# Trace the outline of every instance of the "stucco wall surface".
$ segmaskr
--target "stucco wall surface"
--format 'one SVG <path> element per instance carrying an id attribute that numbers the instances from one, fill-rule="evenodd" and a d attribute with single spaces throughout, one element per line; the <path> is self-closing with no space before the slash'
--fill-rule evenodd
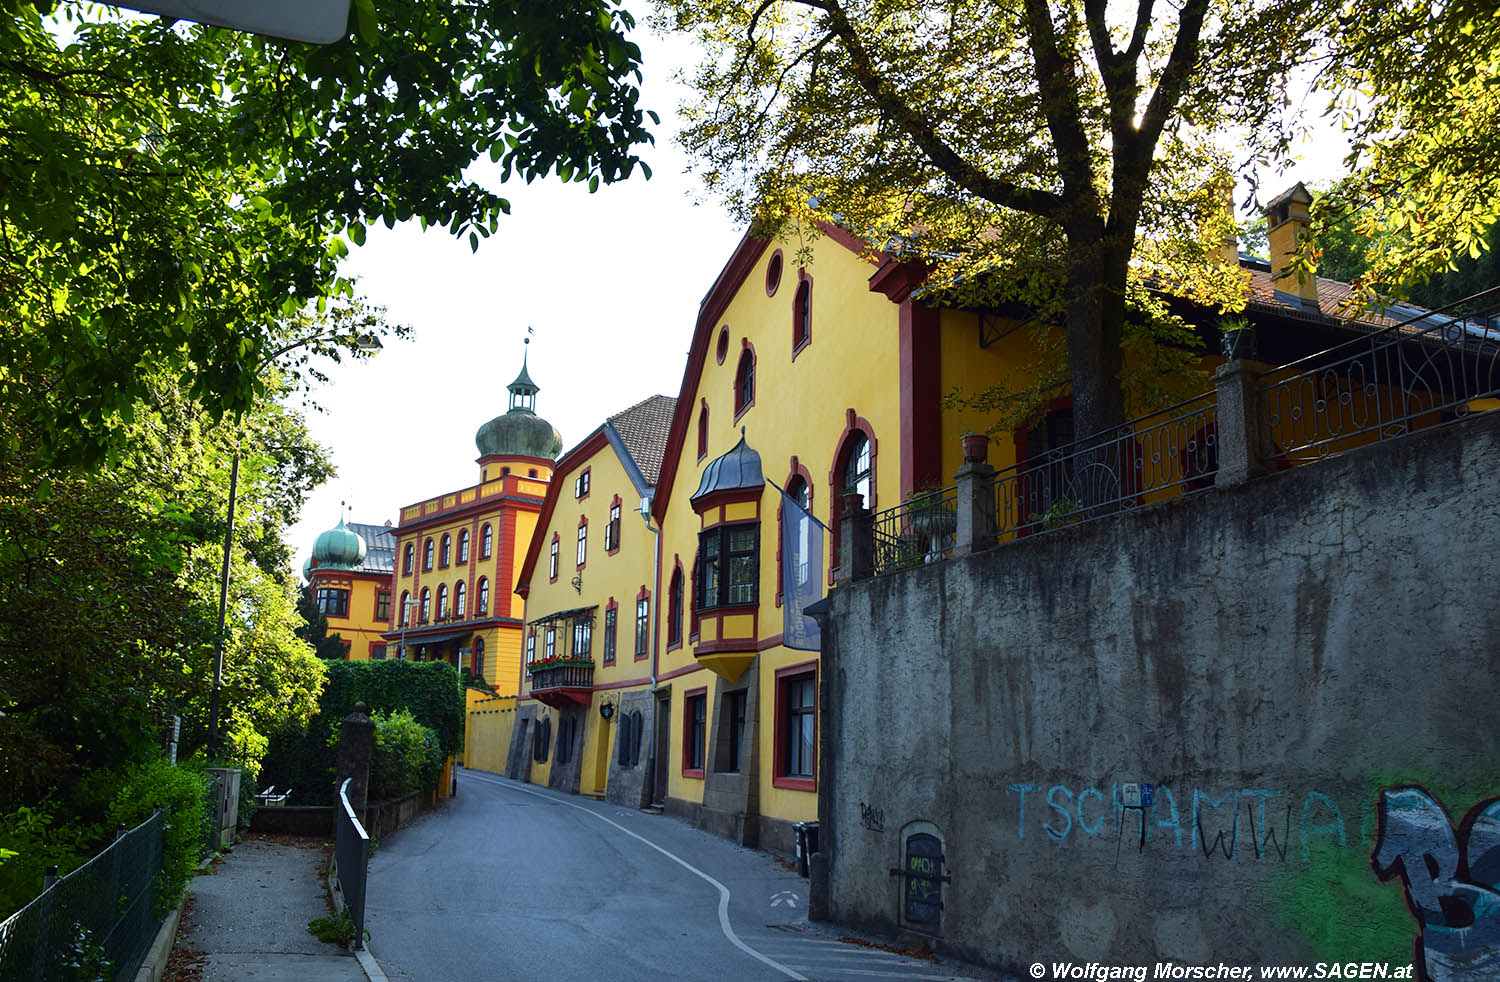
<path id="1" fill-rule="evenodd" d="M 830 856 L 830 908 L 834 919 L 873 928 L 899 928 L 903 829 L 938 832 L 946 883 L 937 945 L 1022 974 L 1032 962 L 1271 965 L 1354 960 L 1410 965 L 1420 926 L 1409 910 L 1402 869 L 1418 880 L 1412 909 L 1470 903 L 1481 924 L 1446 933 L 1428 912 L 1427 949 L 1460 942 L 1497 947 L 1493 905 L 1473 904 L 1497 885 L 1479 883 L 1480 856 L 1464 856 L 1465 838 L 1487 800 L 1500 793 L 1500 608 L 1493 587 L 1500 551 L 1495 480 L 1500 454 L 1500 414 L 1492 414 L 1251 482 L 1026 540 L 972 556 L 837 589 L 825 642 L 823 846 Z M 1151 807 L 1126 808 L 1122 784 L 1154 784 Z M 1500 978 L 1493 962 L 1448 977 Z"/>

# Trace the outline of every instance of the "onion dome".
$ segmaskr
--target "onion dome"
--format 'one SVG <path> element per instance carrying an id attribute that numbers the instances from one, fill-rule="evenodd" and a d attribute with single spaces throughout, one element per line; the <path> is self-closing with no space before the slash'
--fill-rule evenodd
<path id="1" fill-rule="evenodd" d="M 690 498 L 691 503 L 710 495 L 720 492 L 762 487 L 764 482 L 760 455 L 747 445 L 743 427 L 741 440 L 727 453 L 709 463 L 704 469 L 699 488 Z"/>
<path id="2" fill-rule="evenodd" d="M 310 582 L 312 569 L 312 559 L 310 555 L 302 567 L 302 577 L 304 581 Z"/>
<path id="3" fill-rule="evenodd" d="M 498 456 L 522 456 L 555 460 L 563 448 L 561 435 L 549 422 L 535 414 L 535 398 L 539 389 L 529 376 L 523 354 L 523 365 L 518 376 L 508 387 L 510 394 L 510 406 L 508 412 L 489 421 L 480 427 L 475 436 L 475 443 L 481 457 Z"/>
<path id="4" fill-rule="evenodd" d="M 366 543 L 362 537 L 348 528 L 342 517 L 337 526 L 320 534 L 314 544 L 310 562 L 315 569 L 340 569 L 349 570 L 358 568 L 364 561 L 367 551 Z"/>

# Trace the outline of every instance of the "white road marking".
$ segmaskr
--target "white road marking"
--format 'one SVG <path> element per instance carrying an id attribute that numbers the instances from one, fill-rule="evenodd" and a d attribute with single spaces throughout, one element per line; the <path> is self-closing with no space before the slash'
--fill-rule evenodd
<path id="1" fill-rule="evenodd" d="M 588 808 L 535 791 L 517 783 L 486 779 L 484 783 L 490 783 L 494 786 L 528 794 L 556 804 L 576 809 L 614 827 L 660 853 L 715 887 L 719 894 L 718 915 L 722 932 L 731 943 L 747 954 L 795 982 L 809 982 L 808 977 L 764 955 L 741 940 L 731 926 L 728 914 L 730 890 L 717 880 L 666 849 L 620 824 Z M 465 775 L 476 775 L 471 770 Z"/>
<path id="2" fill-rule="evenodd" d="M 794 909 L 797 907 L 797 894 L 793 891 L 780 891 L 772 895 L 770 906 L 774 907 L 782 905 L 783 903 Z"/>

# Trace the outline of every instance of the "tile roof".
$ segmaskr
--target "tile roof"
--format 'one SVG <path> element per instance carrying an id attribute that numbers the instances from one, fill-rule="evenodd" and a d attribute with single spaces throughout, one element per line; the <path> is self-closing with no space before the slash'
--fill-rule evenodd
<path id="1" fill-rule="evenodd" d="M 666 451 L 669 432 L 677 398 L 663 395 L 653 395 L 631 407 L 610 417 L 609 420 L 623 441 L 647 483 L 654 486 L 657 482 Z"/>
<path id="2" fill-rule="evenodd" d="M 1253 308 L 1282 315 L 1340 325 L 1378 330 L 1390 327 L 1408 320 L 1411 316 L 1425 312 L 1408 305 L 1392 306 L 1380 312 L 1353 306 L 1354 289 L 1350 284 L 1316 276 L 1318 302 L 1317 309 L 1306 306 L 1296 294 L 1279 289 L 1273 283 L 1271 272 L 1253 267 L 1250 271 L 1248 301 Z"/>
<path id="3" fill-rule="evenodd" d="M 390 573 L 394 571 L 396 540 L 394 529 L 387 525 L 347 522 L 347 527 L 363 538 L 367 548 L 365 560 L 359 568 L 360 572 L 381 573 Z"/>

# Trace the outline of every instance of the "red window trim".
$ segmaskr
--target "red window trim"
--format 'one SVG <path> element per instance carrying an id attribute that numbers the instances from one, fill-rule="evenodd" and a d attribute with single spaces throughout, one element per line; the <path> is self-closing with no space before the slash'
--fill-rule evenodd
<path id="1" fill-rule="evenodd" d="M 674 555 L 674 567 L 672 577 L 669 578 L 669 586 L 668 609 L 666 613 L 666 621 L 668 628 L 668 632 L 665 650 L 670 652 L 683 648 L 684 640 L 682 626 L 685 619 L 683 607 L 686 603 L 686 582 L 683 578 L 683 568 L 679 556 Z M 675 580 L 681 584 L 684 594 L 682 603 L 679 607 L 677 621 L 679 626 L 677 640 L 672 642 L 671 633 L 673 618 L 671 609 L 672 601 L 671 583 Z"/>
<path id="2" fill-rule="evenodd" d="M 601 641 L 601 657 L 603 665 L 614 665 L 617 659 L 618 651 L 618 604 L 612 595 L 605 606 L 606 614 L 613 611 L 616 617 L 615 626 L 615 640 L 614 651 L 610 652 L 607 646 L 608 630 L 607 620 L 603 623 L 604 631 L 604 637 Z"/>
<path id="3" fill-rule="evenodd" d="M 587 560 L 587 535 L 588 521 L 586 517 L 581 515 L 578 528 L 584 531 L 584 536 L 582 540 L 585 554 L 583 563 L 577 562 L 577 556 L 576 545 L 579 540 L 575 539 L 575 570 L 582 570 L 586 568 Z"/>
<path id="4" fill-rule="evenodd" d="M 446 569 L 451 565 L 452 545 L 452 537 L 451 533 L 444 533 L 439 545 L 438 564 L 440 569 Z"/>
<path id="5" fill-rule="evenodd" d="M 480 542 L 480 546 L 483 551 L 479 554 L 478 559 L 483 560 L 490 559 L 493 553 L 493 540 L 494 536 L 492 524 L 487 522 L 481 527 Z M 483 533 L 485 529 L 490 529 L 490 534 L 487 544 L 486 537 Z"/>
<path id="6" fill-rule="evenodd" d="M 591 466 L 586 466 L 578 474 L 576 480 L 581 482 L 586 476 L 588 479 L 588 489 L 581 494 L 575 496 L 575 500 L 583 501 L 590 497 L 592 488 Z"/>
<path id="7" fill-rule="evenodd" d="M 756 392 L 759 388 L 757 376 L 758 357 L 753 344 L 746 338 L 742 338 L 742 353 L 736 364 L 732 386 L 732 403 L 735 407 L 733 422 L 738 423 L 742 416 L 755 406 Z M 749 398 L 742 407 L 740 404 L 742 367 L 747 354 L 750 359 L 750 365 L 752 377 L 752 390 Z"/>
<path id="8" fill-rule="evenodd" d="M 727 358 L 728 348 L 728 328 L 726 323 L 720 327 L 715 340 L 715 354 L 716 364 L 722 365 Z"/>
<path id="9" fill-rule="evenodd" d="M 776 572 L 775 607 L 782 607 L 784 589 L 782 567 L 784 530 L 782 523 L 782 506 L 778 503 L 776 515 L 777 522 Z M 783 488 L 790 488 L 794 478 L 801 478 L 808 490 L 808 507 L 811 514 L 815 492 L 815 486 L 810 473 L 801 463 L 797 455 L 791 455 L 788 474 L 783 484 Z"/>
<path id="10" fill-rule="evenodd" d="M 706 399 L 702 397 L 698 421 L 697 461 L 701 462 L 707 455 L 708 443 L 709 408 Z"/>
<path id="11" fill-rule="evenodd" d="M 843 459 L 849 439 L 856 430 L 864 434 L 870 446 L 870 501 L 863 503 L 866 510 L 877 511 L 878 487 L 878 444 L 872 425 L 852 408 L 846 408 L 846 426 L 836 443 L 828 479 L 831 493 L 829 508 L 829 530 L 830 561 L 828 565 L 827 581 L 829 586 L 835 585 L 839 566 L 842 499 L 842 483 Z"/>
<path id="12" fill-rule="evenodd" d="M 652 597 L 650 590 L 644 584 L 636 597 L 637 608 L 632 611 L 632 618 L 637 628 L 634 636 L 633 651 L 633 661 L 645 661 L 650 656 L 651 642 L 651 622 L 656 612 L 650 604 Z M 635 650 L 641 647 L 639 640 L 640 634 L 638 608 L 640 600 L 646 600 L 648 604 L 648 613 L 645 634 L 645 649 L 642 653 Z"/>
<path id="13" fill-rule="evenodd" d="M 556 583 L 560 569 L 560 534 L 555 530 L 549 546 L 548 562 L 549 566 L 549 583 Z M 552 560 L 555 555 L 558 561 Z"/>
<path id="14" fill-rule="evenodd" d="M 614 555 L 618 553 L 621 547 L 620 542 L 623 530 L 623 501 L 617 493 L 611 500 L 609 514 L 612 515 L 615 508 L 621 508 L 621 520 L 618 527 L 612 517 L 607 520 L 607 525 L 613 529 L 614 543 L 613 547 L 605 550 L 607 555 Z M 611 533 L 606 532 L 607 539 Z"/>
<path id="15" fill-rule="evenodd" d="M 774 787 L 796 790 L 817 791 L 817 755 L 821 743 L 818 690 L 819 663 L 814 660 L 796 664 L 776 670 L 774 678 L 775 689 L 773 735 L 775 745 L 772 783 Z M 785 776 L 786 760 L 786 739 L 785 714 L 786 708 L 785 681 L 812 674 L 814 685 L 813 716 L 814 722 L 814 745 L 813 774 L 811 778 L 791 777 Z"/>
<path id="16" fill-rule="evenodd" d="M 681 751 L 681 775 L 686 778 L 702 779 L 705 775 L 707 756 L 708 734 L 709 729 L 708 720 L 707 687 L 703 686 L 696 689 L 684 691 L 683 724 Z M 703 751 L 704 767 L 695 769 L 689 766 L 689 741 L 691 736 L 693 721 L 689 708 L 690 702 L 696 698 L 702 698 L 704 702 L 705 717 L 704 724 L 704 742 Z"/>
<path id="17" fill-rule="evenodd" d="M 799 354 L 811 344 L 811 310 L 809 310 L 807 332 L 805 336 L 798 340 L 798 331 L 800 324 L 800 310 L 802 293 L 805 287 L 810 302 L 813 285 L 813 279 L 803 268 L 799 268 L 797 289 L 794 294 L 792 305 L 792 359 L 794 363 Z"/>
<path id="18" fill-rule="evenodd" d="M 784 271 L 784 263 L 782 249 L 776 248 L 767 262 L 767 269 L 765 281 L 765 288 L 767 297 L 773 297 L 778 290 Z M 774 280 L 771 274 L 775 271 Z"/>

